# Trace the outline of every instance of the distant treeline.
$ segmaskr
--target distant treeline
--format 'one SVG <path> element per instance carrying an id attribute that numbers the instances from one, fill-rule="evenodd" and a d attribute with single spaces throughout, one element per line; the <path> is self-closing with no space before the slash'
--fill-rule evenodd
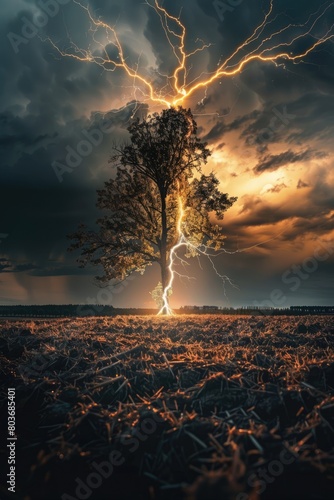
<path id="1" fill-rule="evenodd" d="M 22 305 L 0 306 L 0 316 L 13 317 L 19 316 L 26 317 L 66 317 L 89 316 L 106 316 L 115 314 L 115 310 L 113 306 L 109 305 L 91 305 L 87 304 L 83 305 L 76 305 L 71 304 L 67 305 Z"/>
<path id="2" fill-rule="evenodd" d="M 231 308 L 220 308 L 216 306 L 184 306 L 179 311 L 180 313 L 187 314 L 191 313 L 200 314 L 219 314 L 242 315 L 261 315 L 265 316 L 274 315 L 311 315 L 334 314 L 334 306 L 291 306 L 288 308 L 276 308 L 270 307 L 248 306 L 237 308 L 229 307 Z"/>
<path id="3" fill-rule="evenodd" d="M 156 314 L 157 310 L 151 309 L 129 308 L 119 309 L 109 305 L 102 305 L 82 304 L 76 305 L 70 304 L 68 305 L 24 305 L 0 306 L 0 317 L 76 317 L 99 316 L 130 315 L 143 315 Z M 249 306 L 240 308 L 219 308 L 216 306 L 186 306 L 174 312 L 181 314 L 219 314 L 269 316 L 270 315 L 311 315 L 334 314 L 334 306 L 292 306 L 288 308 L 282 309 L 254 307 Z"/>

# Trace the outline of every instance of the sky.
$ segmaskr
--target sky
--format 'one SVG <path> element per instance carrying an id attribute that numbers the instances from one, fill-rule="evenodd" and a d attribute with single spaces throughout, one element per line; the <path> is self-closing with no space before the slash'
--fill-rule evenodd
<path id="1" fill-rule="evenodd" d="M 134 117 L 161 111 L 166 105 L 147 96 L 147 87 L 129 76 L 124 69 L 109 65 L 107 70 L 100 65 L 67 55 L 91 54 L 100 62 L 104 50 L 117 61 L 121 61 L 110 31 L 101 28 L 94 33 L 86 10 L 72 0 L 18 0 L 2 4 L 1 26 L 0 131 L 1 162 L 0 181 L 0 304 L 32 304 L 103 303 L 121 307 L 154 307 L 150 293 L 159 280 L 159 268 L 150 266 L 143 276 L 136 274 L 123 285 L 100 290 L 93 280 L 100 270 L 91 267 L 80 269 L 76 261 L 79 255 L 67 252 L 70 242 L 67 236 L 83 223 L 92 228 L 100 214 L 96 208 L 96 191 L 115 173 L 109 162 L 113 146 L 128 141 L 127 128 Z M 333 149 L 334 115 L 334 38 L 329 38 L 304 57 L 294 61 L 281 58 L 274 62 L 254 59 L 233 74 L 222 76 L 193 92 L 179 103 L 193 111 L 200 137 L 207 142 L 212 154 L 203 172 L 214 171 L 220 181 L 220 189 L 239 200 L 226 213 L 222 226 L 226 238 L 225 249 L 215 260 L 216 270 L 230 278 L 232 284 L 221 282 L 208 261 L 193 259 L 188 271 L 194 280 L 176 280 L 171 299 L 172 306 L 212 304 L 225 307 L 250 306 L 332 305 L 334 293 L 334 191 Z M 262 22 L 271 0 L 227 0 L 223 2 L 203 0 L 165 0 L 163 7 L 186 27 L 185 48 L 188 54 L 204 46 L 186 61 L 186 89 L 210 75 L 243 43 Z M 115 28 L 128 66 L 149 81 L 161 99 L 173 100 L 173 89 L 166 84 L 178 64 L 156 11 L 149 4 L 139 0 L 91 0 L 83 3 L 94 18 Z M 292 56 L 301 53 L 331 30 L 334 20 L 334 3 L 321 0 L 276 0 L 264 31 L 258 31 L 254 46 L 246 47 L 231 62 L 232 68 L 266 37 L 271 46 L 296 40 L 283 48 Z"/>

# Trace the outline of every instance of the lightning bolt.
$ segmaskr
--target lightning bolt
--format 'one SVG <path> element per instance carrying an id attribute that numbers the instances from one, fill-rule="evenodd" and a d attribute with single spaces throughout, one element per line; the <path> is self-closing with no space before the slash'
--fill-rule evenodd
<path id="1" fill-rule="evenodd" d="M 103 71 L 112 72 L 121 68 L 133 82 L 132 86 L 135 100 L 147 101 L 163 107 L 178 106 L 200 89 L 204 89 L 205 95 L 209 86 L 220 79 L 233 77 L 242 73 L 245 67 L 255 61 L 272 63 L 278 66 L 284 61 L 289 61 L 295 64 L 302 62 L 307 55 L 328 41 L 334 38 L 333 28 L 334 24 L 321 36 L 315 34 L 320 20 L 324 19 L 329 10 L 334 6 L 333 2 L 325 7 L 321 6 L 318 10 L 309 16 L 305 23 L 295 24 L 290 23 L 265 36 L 266 29 L 280 16 L 273 16 L 274 0 L 271 1 L 262 21 L 247 39 L 243 42 L 223 61 L 219 61 L 217 69 L 211 73 L 203 72 L 188 82 L 191 66 L 188 61 L 199 52 L 209 48 L 213 44 L 197 39 L 196 43 L 200 42 L 200 46 L 189 52 L 186 48 L 186 40 L 187 30 L 180 18 L 172 15 L 155 0 L 144 2 L 148 7 L 154 10 L 158 17 L 167 42 L 176 60 L 175 70 L 168 75 L 164 75 L 158 72 L 159 76 L 165 79 L 165 84 L 158 89 L 153 79 L 139 71 L 141 54 L 136 64 L 131 65 L 125 56 L 123 46 L 115 26 L 109 24 L 99 18 L 95 18 L 88 6 L 82 4 L 77 0 L 72 1 L 86 12 L 90 25 L 90 31 L 94 47 L 80 48 L 68 35 L 70 42 L 70 47 L 63 51 L 51 38 L 47 39 L 59 55 L 99 66 Z M 294 45 L 302 40 L 309 45 L 302 51 L 293 53 Z M 108 50 L 109 45 L 116 50 L 117 56 L 112 58 Z M 295 27 L 303 31 L 298 36 L 293 36 L 291 32 Z M 287 37 L 286 41 L 277 40 L 283 35 Z M 102 35 L 103 42 L 97 37 Z"/>
<path id="2" fill-rule="evenodd" d="M 174 268 L 175 261 L 177 257 L 177 250 L 183 246 L 187 246 L 188 243 L 182 231 L 182 225 L 185 214 L 185 210 L 183 204 L 183 199 L 180 193 L 178 196 L 178 217 L 176 229 L 177 230 L 178 240 L 176 244 L 172 248 L 170 252 L 169 263 L 168 269 L 170 278 L 167 285 L 163 291 L 162 300 L 163 304 L 158 314 L 159 315 L 164 314 L 169 315 L 173 315 L 173 310 L 170 308 L 168 299 L 173 283 L 176 272 Z"/>
<path id="3" fill-rule="evenodd" d="M 191 251 L 198 256 L 205 256 L 210 262 L 217 276 L 222 280 L 224 285 L 228 282 L 233 287 L 238 288 L 227 275 L 223 275 L 218 272 L 212 259 L 222 253 L 228 253 L 233 254 L 245 250 L 228 251 L 224 249 L 220 252 L 210 253 L 210 248 L 202 243 L 197 245 L 191 242 L 186 236 L 183 229 L 186 223 L 184 219 L 186 214 L 187 209 L 184 206 L 182 195 L 178 186 L 178 215 L 176 228 L 177 236 L 178 234 L 177 242 L 170 250 L 168 270 L 169 274 L 169 280 L 167 285 L 163 291 L 162 298 L 162 306 L 157 315 L 165 315 L 169 316 L 174 315 L 173 311 L 169 304 L 169 296 L 172 289 L 173 283 L 176 275 L 180 277 L 185 277 L 189 279 L 189 276 L 178 273 L 175 269 L 175 264 L 178 259 L 182 263 L 186 263 L 182 258 L 178 256 L 177 251 L 183 247 Z M 226 294 L 224 286 L 224 293 Z"/>

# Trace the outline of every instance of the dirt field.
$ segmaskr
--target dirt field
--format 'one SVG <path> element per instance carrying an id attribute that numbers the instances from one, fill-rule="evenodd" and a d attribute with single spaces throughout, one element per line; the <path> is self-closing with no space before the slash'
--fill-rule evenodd
<path id="1" fill-rule="evenodd" d="M 334 320 L 331 316 L 285 317 L 216 316 L 212 315 L 165 318 L 132 316 L 109 318 L 43 320 L 29 321 L 0 320 L 1 384 L 1 435 L 6 436 L 7 387 L 16 388 L 16 494 L 8 492 L 4 480 L 8 465 L 1 468 L 1 498 L 32 500 L 108 500 L 138 499 L 235 500 L 317 500 L 334 498 Z M 1 458 L 7 460 L 8 451 L 2 449 Z"/>

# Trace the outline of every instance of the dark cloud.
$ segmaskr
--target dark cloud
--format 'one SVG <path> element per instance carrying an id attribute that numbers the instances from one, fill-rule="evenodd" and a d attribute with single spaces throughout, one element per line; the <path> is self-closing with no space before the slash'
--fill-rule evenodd
<path id="1" fill-rule="evenodd" d="M 317 158 L 323 158 L 327 156 L 327 153 L 323 152 L 316 152 L 312 150 L 308 149 L 301 152 L 294 152 L 291 150 L 275 155 L 268 155 L 263 158 L 253 169 L 254 173 L 259 174 L 268 171 L 274 171 L 283 166 L 288 164 L 311 160 Z"/>
<path id="2" fill-rule="evenodd" d="M 5 258 L 0 258 L 0 273 L 13 273 L 30 271 L 36 269 L 35 265 L 31 263 L 17 263 Z"/>
<path id="3" fill-rule="evenodd" d="M 296 185 L 297 189 L 306 188 L 304 187 L 309 187 L 309 184 L 308 184 L 300 179 L 298 181 L 297 187 Z"/>
<path id="4" fill-rule="evenodd" d="M 237 117 L 237 118 L 229 123 L 225 123 L 222 119 L 214 125 L 211 129 L 203 138 L 206 141 L 214 141 L 218 139 L 221 139 L 223 135 L 227 133 L 232 131 L 241 129 L 246 122 L 253 121 L 261 113 L 255 109 L 254 111 L 246 115 Z"/>
<path id="5" fill-rule="evenodd" d="M 283 189 L 287 188 L 286 184 L 285 183 L 282 183 L 278 184 L 273 187 L 268 189 L 267 192 L 274 193 L 278 193 L 282 191 Z"/>

